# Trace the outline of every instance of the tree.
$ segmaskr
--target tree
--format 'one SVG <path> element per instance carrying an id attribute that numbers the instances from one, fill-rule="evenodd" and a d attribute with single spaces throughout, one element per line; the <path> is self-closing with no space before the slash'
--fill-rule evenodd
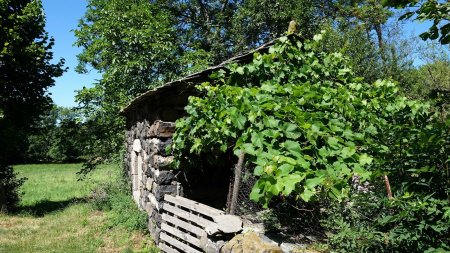
<path id="1" fill-rule="evenodd" d="M 36 131 L 29 135 L 27 141 L 28 149 L 26 153 L 26 158 L 27 162 L 75 162 L 80 161 L 89 150 L 89 146 L 87 145 L 87 141 L 89 134 L 84 118 L 79 111 L 73 108 L 69 108 L 54 106 L 49 112 L 42 116 L 40 120 L 36 124 Z"/>
<path id="2" fill-rule="evenodd" d="M 211 63 L 217 64 L 245 50 L 253 49 L 263 43 L 284 35 L 291 20 L 295 20 L 298 24 L 298 31 L 304 36 L 312 36 L 317 30 L 320 20 L 319 16 L 321 12 L 316 6 L 318 1 L 291 0 L 283 1 L 272 1 L 268 0 L 258 1 L 230 1 L 226 0 L 200 1 L 166 1 L 162 0 L 158 4 L 169 11 L 175 19 L 174 25 L 177 32 L 178 42 L 184 49 L 196 51 L 201 50 L 210 53 Z"/>
<path id="3" fill-rule="evenodd" d="M 4 129 L 13 127 L 15 132 L 21 129 L 25 130 L 30 128 L 35 120 L 45 111 L 51 108 L 52 100 L 46 92 L 48 88 L 55 84 L 53 78 L 63 75 L 63 59 L 54 65 L 50 63 L 53 57 L 51 49 L 55 41 L 44 31 L 45 19 L 40 1 L 22 0 L 17 1 L 7 0 L 1 0 L 0 5 L 1 18 L 0 39 L 1 50 L 0 57 L 0 109 L 3 115 L 0 123 Z M 3 148 L 1 154 L 5 155 L 7 151 Z"/>
<path id="4" fill-rule="evenodd" d="M 6 165 L 20 155 L 19 150 L 21 141 L 26 139 L 26 135 L 40 115 L 51 107 L 52 101 L 47 92 L 48 87 L 54 85 L 54 78 L 63 75 L 63 59 L 55 64 L 50 63 L 53 57 L 51 50 L 54 42 L 44 30 L 45 22 L 41 1 L 37 0 L 0 0 L 0 118 L 0 138 L 5 145 L 0 145 L 0 162 L 2 170 L 12 170 Z M 17 187 L 14 183 L 4 186 L 9 192 L 14 192 Z M 0 175 L 12 175 L 8 171 Z M 2 184 L 7 183 L 6 179 L 2 178 Z"/>
<path id="5" fill-rule="evenodd" d="M 384 5 L 399 8 L 409 8 L 399 19 L 410 19 L 415 17 L 415 20 L 424 21 L 429 20 L 433 22 L 432 26 L 425 32 L 419 35 L 424 41 L 428 39 L 433 40 L 439 39 L 437 40 L 442 44 L 450 44 L 450 2 L 443 0 L 384 0 Z"/>
<path id="6" fill-rule="evenodd" d="M 76 71 L 83 73 L 93 68 L 102 74 L 102 78 L 91 88 L 84 88 L 78 92 L 76 99 L 79 103 L 86 120 L 92 131 L 90 145 L 92 153 L 91 161 L 102 161 L 117 153 L 122 145 L 122 131 L 124 124 L 123 119 L 118 116 L 119 111 L 136 95 L 172 78 L 181 72 L 173 62 L 178 54 L 179 50 L 174 44 L 175 34 L 170 22 L 172 17 L 149 1 L 143 0 L 130 1 L 122 0 L 113 1 L 105 0 L 90 0 L 85 14 L 75 31 L 77 38 L 76 45 L 83 48 L 83 52 L 78 55 L 79 63 Z"/>
<path id="7" fill-rule="evenodd" d="M 301 37 L 310 38 L 321 28 L 333 31 L 327 50 L 332 51 L 341 50 L 358 66 L 357 73 L 367 78 L 369 82 L 374 81 L 380 72 L 386 75 L 382 77 L 403 77 L 397 50 L 391 50 L 393 46 L 383 37 L 385 33 L 384 26 L 390 12 L 374 0 L 346 1 L 301 0 L 273 1 L 230 1 L 224 0 L 202 1 L 171 1 L 163 0 L 153 1 L 137 0 L 133 1 L 117 0 L 89 0 L 86 12 L 74 34 L 78 37 L 76 44 L 84 49 L 80 55 L 78 71 L 85 72 L 91 68 L 102 73 L 102 78 L 91 88 L 84 88 L 78 92 L 77 99 L 93 132 L 92 139 L 92 161 L 101 161 L 113 154 L 117 154 L 122 145 L 124 120 L 118 116 L 119 110 L 139 94 L 164 83 L 184 75 L 204 69 L 209 65 L 218 63 L 242 52 L 256 47 L 270 40 L 285 34 L 290 21 L 295 19 Z"/>

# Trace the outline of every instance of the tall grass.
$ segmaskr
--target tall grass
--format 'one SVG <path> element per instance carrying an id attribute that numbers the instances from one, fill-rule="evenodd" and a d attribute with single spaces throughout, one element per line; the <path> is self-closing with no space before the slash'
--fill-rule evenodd
<path id="1" fill-rule="evenodd" d="M 157 252 L 144 228 L 145 216 L 137 210 L 131 199 L 120 180 L 119 166 L 113 165 L 104 166 L 92 173 L 86 180 L 78 181 L 77 171 L 81 168 L 81 164 L 41 164 L 39 165 L 19 165 L 14 167 L 20 176 L 29 178 L 21 188 L 22 196 L 21 201 L 15 213 L 9 214 L 0 214 L 0 252 L 10 253 L 19 252 L 72 252 L 76 253 L 93 252 Z M 116 192 L 106 191 L 110 203 L 117 203 L 108 208 L 98 208 L 97 200 L 93 198 L 94 189 L 103 189 L 106 184 L 121 190 Z"/>

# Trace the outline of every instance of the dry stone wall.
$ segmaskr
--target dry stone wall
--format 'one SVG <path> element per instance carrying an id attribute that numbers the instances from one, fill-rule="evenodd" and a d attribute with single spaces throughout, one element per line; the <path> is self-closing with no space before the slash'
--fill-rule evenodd
<path id="1" fill-rule="evenodd" d="M 146 211 L 149 216 L 149 221 L 148 228 L 154 239 L 158 244 L 161 228 L 161 210 L 163 199 L 166 194 L 183 196 L 183 190 L 181 185 L 176 181 L 175 176 L 176 171 L 171 166 L 174 157 L 166 152 L 166 148 L 171 145 L 173 132 L 175 131 L 175 123 L 156 120 L 152 123 L 145 119 L 141 121 L 137 121 L 134 125 L 130 126 L 126 134 L 126 145 L 127 151 L 125 157 L 125 168 L 129 175 L 132 183 L 133 199 L 141 209 Z"/>

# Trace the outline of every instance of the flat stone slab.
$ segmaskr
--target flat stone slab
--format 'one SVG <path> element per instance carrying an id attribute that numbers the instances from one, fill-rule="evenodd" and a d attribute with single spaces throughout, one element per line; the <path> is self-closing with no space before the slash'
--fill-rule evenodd
<path id="1" fill-rule="evenodd" d="M 151 137 L 165 137 L 163 138 L 171 137 L 175 131 L 175 123 L 173 122 L 166 122 L 159 120 L 157 120 L 149 127 L 148 132 L 148 136 Z"/>

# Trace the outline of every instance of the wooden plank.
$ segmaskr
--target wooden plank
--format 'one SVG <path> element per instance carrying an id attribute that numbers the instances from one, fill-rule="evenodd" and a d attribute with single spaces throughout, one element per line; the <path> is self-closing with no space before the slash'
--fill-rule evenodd
<path id="1" fill-rule="evenodd" d="M 212 217 L 226 214 L 222 211 L 214 208 L 200 203 L 180 196 L 173 197 L 175 196 L 166 195 L 164 199 L 166 201 L 186 208 L 202 214 L 208 216 Z"/>
<path id="2" fill-rule="evenodd" d="M 160 242 L 158 246 L 163 252 L 170 253 L 180 253 L 182 252 L 165 244 L 161 242 Z"/>
<path id="3" fill-rule="evenodd" d="M 178 217 L 171 216 L 165 213 L 163 213 L 162 216 L 162 220 L 173 224 L 186 230 L 191 232 L 191 233 L 195 234 L 200 237 L 206 236 L 206 232 L 203 229 L 191 224 L 177 218 Z"/>
<path id="4" fill-rule="evenodd" d="M 217 227 L 216 223 L 214 223 L 214 222 L 201 217 L 183 210 L 176 207 L 168 204 L 169 203 L 165 203 L 163 206 L 163 210 L 164 210 L 173 214 L 179 217 L 193 222 L 204 228 L 210 227 L 212 228 Z"/>
<path id="5" fill-rule="evenodd" d="M 185 244 L 178 240 L 168 235 L 163 231 L 162 231 L 160 235 L 160 240 L 161 240 L 168 243 L 166 244 L 172 245 L 177 248 L 183 252 L 196 253 L 202 253 L 202 252 L 195 249 L 190 246 Z"/>
<path id="6" fill-rule="evenodd" d="M 188 233 L 183 232 L 173 227 L 166 223 L 162 223 L 161 226 L 161 230 L 178 238 L 198 247 L 201 247 L 201 241 L 197 238 L 193 236 Z"/>

